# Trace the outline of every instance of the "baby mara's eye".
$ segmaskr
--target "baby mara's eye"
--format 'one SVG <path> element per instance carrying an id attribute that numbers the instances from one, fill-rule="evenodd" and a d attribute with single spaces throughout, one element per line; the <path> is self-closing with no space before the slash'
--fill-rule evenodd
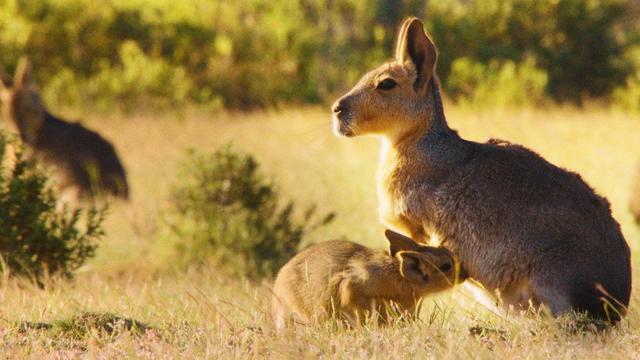
<path id="1" fill-rule="evenodd" d="M 451 263 L 447 263 L 449 262 L 443 264 L 439 267 L 440 271 L 445 272 L 447 272 L 452 269 L 452 267 Z"/>
<path id="2" fill-rule="evenodd" d="M 386 78 L 377 84 L 376 89 L 383 90 L 388 90 L 392 89 L 397 86 L 397 82 L 394 80 L 390 78 Z"/>

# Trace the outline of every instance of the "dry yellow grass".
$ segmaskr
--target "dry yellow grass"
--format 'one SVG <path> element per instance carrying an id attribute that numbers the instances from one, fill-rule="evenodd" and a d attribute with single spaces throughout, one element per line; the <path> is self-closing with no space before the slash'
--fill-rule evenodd
<path id="1" fill-rule="evenodd" d="M 256 357 L 289 358 L 317 357 L 330 358 L 433 358 L 637 358 L 640 347 L 640 319 L 638 285 L 634 286 L 630 313 L 622 324 L 606 335 L 572 334 L 560 329 L 558 321 L 532 316 L 497 317 L 479 306 L 462 287 L 426 301 L 420 322 L 400 324 L 387 328 L 343 329 L 331 323 L 276 333 L 269 319 L 270 298 L 269 283 L 253 284 L 245 281 L 220 278 L 214 268 L 168 271 L 172 266 L 162 262 L 164 215 L 171 183 L 178 181 L 176 171 L 188 148 L 211 150 L 229 142 L 257 157 L 266 173 L 278 183 L 284 195 L 303 204 L 317 203 L 321 211 L 337 211 L 337 221 L 309 237 L 308 241 L 320 241 L 343 236 L 368 245 L 382 247 L 385 241 L 377 217 L 374 177 L 379 146 L 376 138 L 338 139 L 330 131 L 329 112 L 325 109 L 299 109 L 282 112 L 218 115 L 187 114 L 178 120 L 172 115 L 89 118 L 86 123 L 114 141 L 129 172 L 133 201 L 112 205 L 106 227 L 107 233 L 96 258 L 81 270 L 74 282 L 53 282 L 45 289 L 39 289 L 23 282 L 5 279 L 0 289 L 0 338 L 0 351 L 6 358 L 47 356 L 105 358 L 239 358 Z M 554 163 L 579 172 L 600 193 L 607 196 L 633 250 L 634 265 L 639 266 L 640 228 L 633 223 L 627 207 L 633 170 L 640 157 L 640 119 L 604 110 L 581 111 L 565 109 L 475 113 L 449 106 L 448 121 L 465 137 L 482 141 L 494 136 L 529 146 Z M 48 321 L 69 317 L 84 311 L 109 312 L 143 321 L 155 328 L 143 335 L 90 333 L 76 339 L 37 330 L 20 331 L 14 324 L 19 320 Z M 469 328 L 480 327 L 497 330 L 482 336 L 470 335 Z"/>

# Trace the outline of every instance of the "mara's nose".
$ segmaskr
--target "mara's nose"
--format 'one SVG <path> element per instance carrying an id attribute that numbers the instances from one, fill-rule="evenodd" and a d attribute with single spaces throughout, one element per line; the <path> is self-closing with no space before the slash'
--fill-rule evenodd
<path id="1" fill-rule="evenodd" d="M 333 113 L 337 113 L 336 114 L 341 112 L 344 111 L 344 106 L 341 100 L 337 100 L 332 106 L 332 109 Z"/>

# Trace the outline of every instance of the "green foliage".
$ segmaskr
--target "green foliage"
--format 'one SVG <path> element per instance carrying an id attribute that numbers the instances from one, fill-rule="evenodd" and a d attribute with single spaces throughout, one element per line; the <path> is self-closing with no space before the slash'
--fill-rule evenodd
<path id="1" fill-rule="evenodd" d="M 639 40 L 631 35 L 639 31 L 636 25 L 625 25 L 625 11 L 631 3 L 623 0 L 474 0 L 468 1 L 451 0 L 430 2 L 427 10 L 428 20 L 427 25 L 440 49 L 439 72 L 446 84 L 455 59 L 466 57 L 486 64 L 497 59 L 520 62 L 529 57 L 535 59 L 537 65 L 548 74 L 548 93 L 556 99 L 579 101 L 584 97 L 596 97 L 610 94 L 614 87 L 623 83 L 630 70 L 624 59 L 624 50 L 633 42 Z"/>
<path id="2" fill-rule="evenodd" d="M 119 53 L 120 64 L 111 67 L 107 62 L 100 63 L 98 72 L 90 78 L 80 82 L 73 76 L 73 72 L 69 69 L 65 69 L 52 79 L 44 94 L 47 99 L 56 103 L 70 104 L 77 103 L 77 99 L 81 96 L 97 105 L 99 110 L 106 111 L 115 104 L 125 111 L 129 111 L 137 106 L 156 107 L 181 107 L 185 105 L 192 85 L 183 68 L 178 65 L 174 66 L 161 59 L 154 59 L 145 55 L 135 42 L 127 41 L 122 43 Z"/>
<path id="3" fill-rule="evenodd" d="M 245 108 L 270 106 L 286 103 L 328 101 L 352 85 L 366 70 L 392 56 L 398 26 L 404 17 L 414 15 L 422 18 L 440 50 L 438 70 L 446 90 L 454 92 L 459 99 L 459 77 L 449 81 L 456 62 L 463 57 L 489 71 L 513 63 L 515 68 L 527 68 L 522 63 L 534 59 L 537 74 L 545 72 L 548 78 L 544 94 L 560 101 L 577 101 L 589 97 L 608 97 L 616 87 L 622 87 L 638 69 L 624 54 L 630 46 L 640 44 L 638 5 L 631 0 L 405 0 L 288 0 L 280 1 L 258 0 L 236 1 L 214 0 L 114 0 L 98 2 L 87 0 L 0 0 L 0 64 L 12 71 L 19 56 L 25 53 L 31 58 L 49 101 L 64 105 L 97 104 L 104 110 L 116 105 L 128 110 L 142 103 L 155 107 L 179 107 L 191 101 L 209 107 Z"/>
<path id="4" fill-rule="evenodd" d="M 333 218 L 333 214 L 328 214 L 318 222 L 313 222 L 315 207 L 307 208 L 300 221 L 295 219 L 295 206 L 293 202 L 282 204 L 274 184 L 264 179 L 253 156 L 235 152 L 228 146 L 210 154 L 190 153 L 183 166 L 180 183 L 174 188 L 172 199 L 180 219 L 172 226 L 178 238 L 177 249 L 180 257 L 189 263 L 212 260 L 222 272 L 253 277 L 271 276 L 296 253 L 306 233 L 329 223 Z"/>
<path id="5" fill-rule="evenodd" d="M 459 102 L 476 107 L 487 107 L 498 108 L 522 106 L 532 104 L 540 104 L 544 99 L 544 95 L 547 82 L 547 74 L 536 67 L 534 63 L 530 60 L 517 64 L 509 60 L 501 62 L 494 60 L 490 61 L 488 65 L 463 57 L 455 60 L 452 66 L 449 82 L 450 95 Z"/>
<path id="6" fill-rule="evenodd" d="M 10 161 L 7 152 L 9 142 L 4 134 L 0 132 L 0 253 L 4 270 L 16 275 L 30 277 L 41 284 L 46 275 L 58 274 L 64 277 L 71 277 L 74 270 L 80 267 L 89 258 L 93 257 L 97 244 L 97 240 L 103 235 L 102 224 L 104 212 L 91 207 L 86 214 L 84 230 L 80 227 L 84 217 L 80 209 L 69 211 L 65 209 L 56 211 L 56 199 L 47 184 L 47 177 L 38 169 L 33 161 L 25 159 L 23 152 L 18 147 L 14 160 Z"/>
<path id="7" fill-rule="evenodd" d="M 627 51 L 626 58 L 632 63 L 633 67 L 636 71 L 628 76 L 623 86 L 616 88 L 613 93 L 614 103 L 619 107 L 627 111 L 634 112 L 640 112 L 640 46 L 635 46 Z"/>
<path id="8" fill-rule="evenodd" d="M 624 86 L 615 89 L 613 96 L 616 105 L 617 105 L 623 109 L 632 112 L 640 112 L 640 71 L 628 77 Z"/>

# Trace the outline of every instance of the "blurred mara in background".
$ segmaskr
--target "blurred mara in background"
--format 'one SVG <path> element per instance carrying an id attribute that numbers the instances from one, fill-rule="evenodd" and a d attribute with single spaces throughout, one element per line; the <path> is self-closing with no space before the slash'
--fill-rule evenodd
<path id="1" fill-rule="evenodd" d="M 127 199 L 129 194 L 125 171 L 112 145 L 98 134 L 77 123 L 70 123 L 56 117 L 47 111 L 31 78 L 31 69 L 27 60 L 23 58 L 19 61 L 13 81 L 0 67 L 0 101 L 4 115 L 9 118 L 17 129 L 24 144 L 28 146 L 39 160 L 54 167 L 56 178 L 55 186 L 71 200 L 90 199 L 100 195 L 110 195 Z"/>

